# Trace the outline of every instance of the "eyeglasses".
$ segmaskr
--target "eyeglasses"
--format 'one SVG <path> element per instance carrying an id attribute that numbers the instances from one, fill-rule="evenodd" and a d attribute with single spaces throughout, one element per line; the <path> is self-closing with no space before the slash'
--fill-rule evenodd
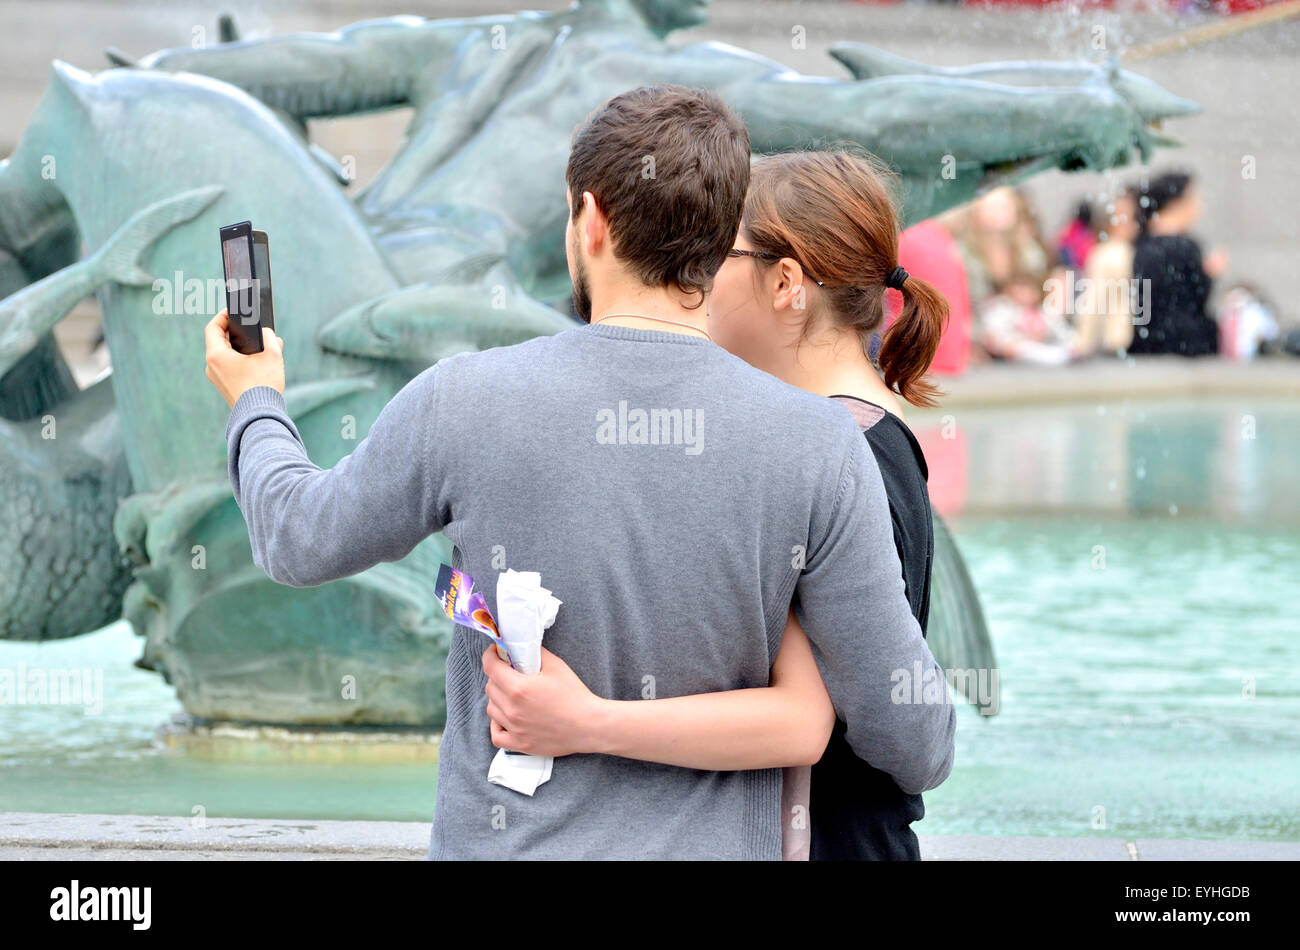
<path id="1" fill-rule="evenodd" d="M 768 261 L 777 261 L 781 259 L 781 255 L 770 253 L 737 248 L 732 248 L 727 255 L 730 258 L 751 257 L 756 259 Z M 825 287 L 824 283 L 811 275 L 806 268 L 803 268 L 806 275 L 811 279 L 820 287 Z"/>

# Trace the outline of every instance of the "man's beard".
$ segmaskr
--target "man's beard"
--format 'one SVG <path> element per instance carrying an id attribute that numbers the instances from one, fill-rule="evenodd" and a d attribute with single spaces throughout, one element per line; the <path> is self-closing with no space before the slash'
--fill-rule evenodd
<path id="1" fill-rule="evenodd" d="M 572 295 L 572 304 L 575 314 L 585 323 L 590 323 L 592 316 L 592 302 L 585 267 L 581 258 L 575 258 L 576 275 L 572 281 L 573 286 Z"/>

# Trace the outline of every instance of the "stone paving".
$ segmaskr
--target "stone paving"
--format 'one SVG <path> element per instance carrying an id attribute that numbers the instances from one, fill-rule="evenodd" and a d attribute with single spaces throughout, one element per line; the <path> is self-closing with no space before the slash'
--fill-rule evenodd
<path id="1" fill-rule="evenodd" d="M 307 821 L 280 819 L 207 819 L 130 815 L 67 815 L 35 813 L 0 813 L 0 860 L 418 860 L 426 855 L 430 826 L 425 822 Z M 951 836 L 919 835 L 925 860 L 1141 861 L 1150 860 L 1300 860 L 1300 842 L 1253 842 L 1216 840 L 1035 837 Z"/>

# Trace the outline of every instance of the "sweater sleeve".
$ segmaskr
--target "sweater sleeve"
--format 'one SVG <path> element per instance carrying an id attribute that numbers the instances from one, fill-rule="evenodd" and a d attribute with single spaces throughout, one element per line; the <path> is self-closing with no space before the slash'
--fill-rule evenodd
<path id="1" fill-rule="evenodd" d="M 328 470 L 311 463 L 296 426 L 287 414 L 282 394 L 271 387 L 256 387 L 243 393 L 233 408 L 227 428 L 228 471 L 235 498 L 248 527 L 254 563 L 277 582 L 295 587 L 315 586 L 363 571 L 377 563 L 399 560 L 442 525 L 437 507 L 431 431 L 436 410 L 434 369 L 427 370 L 408 383 L 383 410 L 356 449 Z"/>
<path id="2" fill-rule="evenodd" d="M 839 718 L 846 722 L 846 739 L 857 755 L 874 767 L 889 773 L 905 793 L 918 793 L 938 786 L 952 770 L 956 711 L 941 670 L 928 647 L 907 600 L 883 481 L 867 442 L 855 430 L 843 464 L 839 484 L 819 538 L 811 539 L 806 566 L 796 585 L 795 612 L 811 642 L 816 660 Z"/>

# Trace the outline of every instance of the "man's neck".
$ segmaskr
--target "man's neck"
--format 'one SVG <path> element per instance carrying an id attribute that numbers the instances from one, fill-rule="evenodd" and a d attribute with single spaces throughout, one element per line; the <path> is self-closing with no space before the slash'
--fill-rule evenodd
<path id="1" fill-rule="evenodd" d="M 702 305 L 696 308 L 687 307 L 679 294 L 666 288 L 658 288 L 638 292 L 593 296 L 591 324 L 613 325 L 662 331 L 697 337 L 708 338 L 706 307 Z"/>

